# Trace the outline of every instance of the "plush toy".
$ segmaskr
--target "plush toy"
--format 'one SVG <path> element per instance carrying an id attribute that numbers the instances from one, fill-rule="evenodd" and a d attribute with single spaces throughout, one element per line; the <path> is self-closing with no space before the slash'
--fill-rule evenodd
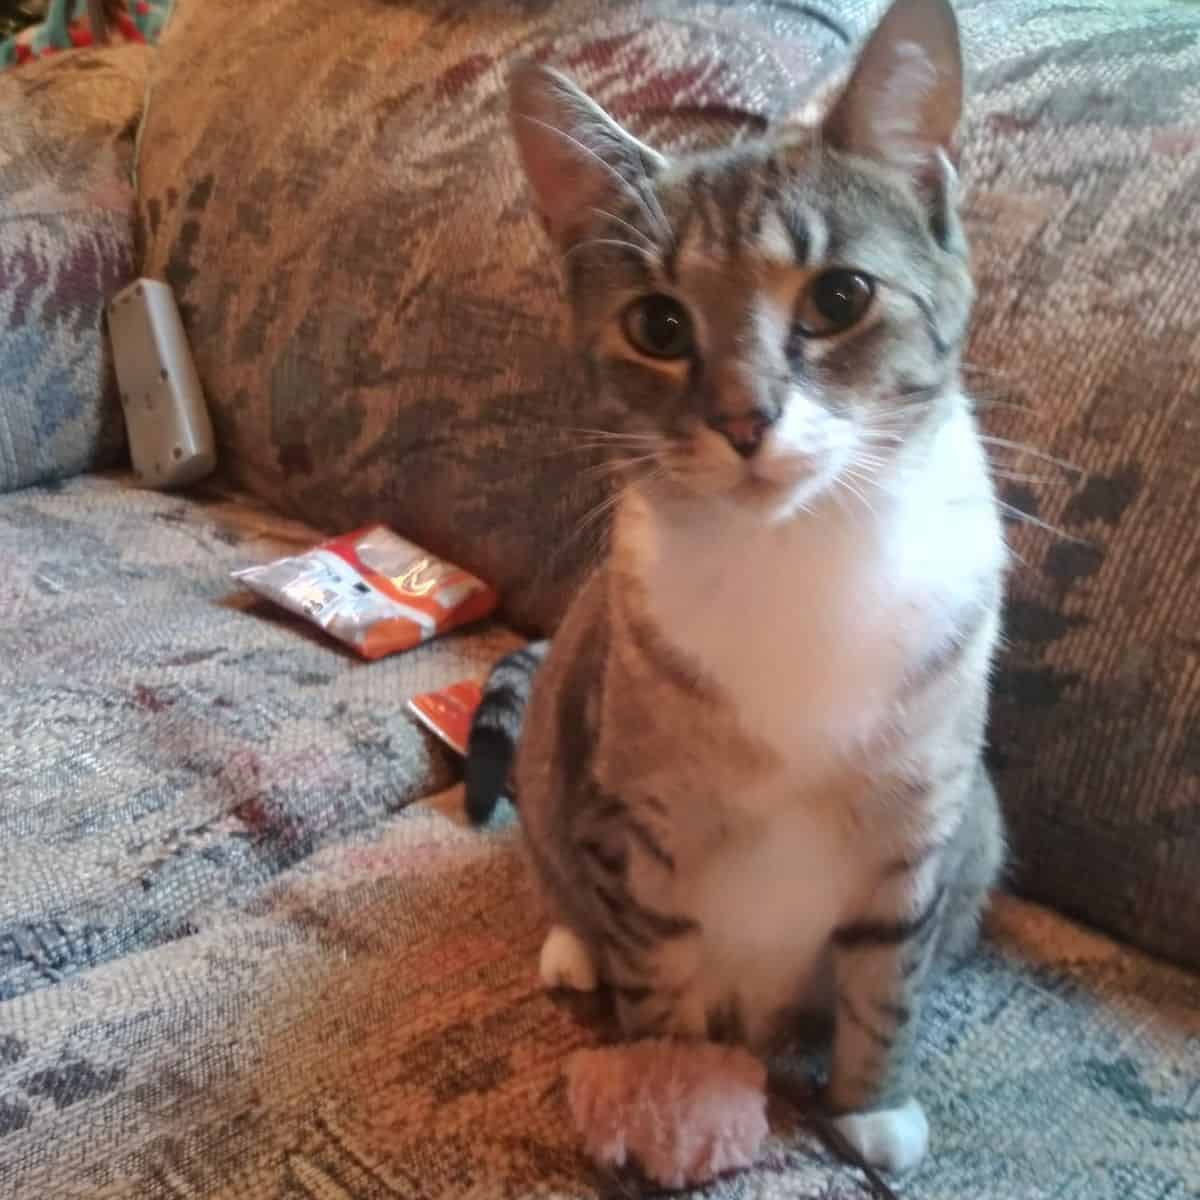
<path id="1" fill-rule="evenodd" d="M 706 1042 L 649 1040 L 574 1053 L 566 1062 L 567 1097 L 572 1119 L 590 1157 L 603 1167 L 619 1168 L 634 1162 L 648 1179 L 666 1189 L 682 1189 L 706 1183 L 720 1174 L 752 1166 L 767 1132 L 767 1074 L 764 1064 L 745 1050 Z M 862 1172 L 862 1184 L 874 1200 L 899 1200 L 893 1189 L 829 1121 L 805 1104 L 807 1124 L 833 1157 Z"/>
<path id="2" fill-rule="evenodd" d="M 707 1043 L 651 1040 L 575 1053 L 566 1063 L 568 1107 L 589 1155 L 602 1166 L 621 1167 L 633 1159 L 648 1178 L 663 1187 L 675 1189 L 702 1183 L 724 1172 L 750 1166 L 767 1132 L 765 1066 L 746 1050 Z"/>

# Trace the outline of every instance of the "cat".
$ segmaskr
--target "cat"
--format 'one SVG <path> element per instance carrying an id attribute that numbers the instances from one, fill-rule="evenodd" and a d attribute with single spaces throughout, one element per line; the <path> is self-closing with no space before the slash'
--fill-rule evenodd
<path id="1" fill-rule="evenodd" d="M 833 1017 L 830 1074 L 823 1098 L 841 1135 L 872 1165 L 902 1172 L 926 1153 L 929 1126 L 913 1087 L 914 1040 L 924 995 L 938 966 L 969 947 L 1005 854 L 1002 816 L 982 759 L 990 667 L 1000 631 L 1006 552 L 999 512 L 959 365 L 973 294 L 950 149 L 963 101 L 957 21 L 947 0 L 894 0 L 817 128 L 786 124 L 754 141 L 672 162 L 637 140 L 565 77 L 543 66 L 519 66 L 510 83 L 512 125 L 521 160 L 549 235 L 563 254 L 575 339 L 594 384 L 620 486 L 607 555 L 583 585 L 553 638 L 503 661 L 490 679 L 472 731 L 467 783 L 473 817 L 483 820 L 512 772 L 525 842 L 554 917 L 539 963 L 547 987 L 611 988 L 624 1035 L 732 1039 L 767 1054 L 807 1011 Z"/>

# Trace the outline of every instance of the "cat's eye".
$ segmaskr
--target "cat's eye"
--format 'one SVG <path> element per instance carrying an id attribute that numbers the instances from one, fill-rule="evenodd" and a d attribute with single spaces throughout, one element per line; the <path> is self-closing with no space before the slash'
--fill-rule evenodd
<path id="1" fill-rule="evenodd" d="M 694 348 L 694 336 L 691 318 L 682 304 L 668 295 L 655 293 L 637 299 L 624 310 L 622 325 L 625 335 L 634 348 L 646 356 L 666 360 L 676 360 L 689 356 Z"/>
<path id="2" fill-rule="evenodd" d="M 834 268 L 822 272 L 813 279 L 801 300 L 797 317 L 797 324 L 801 333 L 809 337 L 825 337 L 849 329 L 864 317 L 874 296 L 874 282 L 871 277 L 860 272 L 843 268 Z"/>

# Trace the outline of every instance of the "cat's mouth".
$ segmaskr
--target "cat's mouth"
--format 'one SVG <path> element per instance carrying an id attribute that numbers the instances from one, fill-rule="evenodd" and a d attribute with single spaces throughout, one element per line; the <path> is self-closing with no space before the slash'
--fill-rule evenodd
<path id="1" fill-rule="evenodd" d="M 648 477 L 665 476 L 685 493 L 697 498 L 725 498 L 761 511 L 791 512 L 808 504 L 819 493 L 836 486 L 840 475 L 852 466 L 855 434 L 848 422 L 836 422 L 841 428 L 800 429 L 785 420 L 769 431 L 751 454 L 740 453 L 728 439 L 707 426 L 695 424 L 682 436 L 660 442 L 653 456 L 654 467 L 648 470 Z"/>
<path id="2" fill-rule="evenodd" d="M 771 432 L 755 454 L 743 462 L 745 491 L 757 498 L 780 498 L 790 506 L 803 503 L 832 484 L 846 465 L 848 446 L 843 439 L 828 438 L 801 444 L 783 434 Z"/>
<path id="3" fill-rule="evenodd" d="M 700 434 L 688 445 L 674 447 L 659 460 L 667 476 L 686 492 L 698 498 L 724 498 L 757 511 L 788 513 L 802 507 L 818 493 L 832 485 L 842 465 L 842 455 L 831 448 L 818 453 L 806 452 L 767 440 L 752 456 L 741 456 L 716 435 Z"/>

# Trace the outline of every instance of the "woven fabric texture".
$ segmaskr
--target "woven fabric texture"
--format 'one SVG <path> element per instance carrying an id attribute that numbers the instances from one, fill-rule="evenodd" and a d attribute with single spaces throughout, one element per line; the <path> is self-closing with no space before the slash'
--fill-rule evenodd
<path id="1" fill-rule="evenodd" d="M 537 988 L 536 953 L 543 922 L 511 834 L 482 835 L 458 824 L 459 797 L 411 806 L 375 831 L 320 850 L 245 903 L 194 932 L 0 1008 L 0 1197 L 66 1200 L 327 1200 L 629 1200 L 653 1194 L 633 1180 L 601 1176 L 582 1159 L 567 1113 L 561 1074 L 566 1054 L 601 1037 L 598 1019 L 558 1005 Z M 903 1200 L 1194 1200 L 1200 1190 L 1200 979 L 1136 956 L 1028 904 L 1002 901 L 986 948 L 935 994 L 921 1049 L 921 1090 L 933 1125 L 933 1157 L 896 1187 Z M 756 1169 L 688 1195 L 715 1200 L 867 1200 L 855 1172 L 832 1164 L 786 1106 L 772 1108 L 772 1136 Z"/>
<path id="2" fill-rule="evenodd" d="M 481 672 L 517 640 L 502 630 L 449 637 L 369 666 L 299 619 L 282 617 L 231 581 L 229 571 L 308 547 L 316 533 L 237 500 L 216 497 L 199 504 L 130 488 L 120 480 L 88 475 L 54 490 L 30 489 L 5 498 L 0 506 L 0 695 L 0 999 L 15 998 L 206 927 L 227 906 L 249 900 L 270 879 L 329 840 L 372 825 L 452 779 L 450 760 L 404 711 L 406 698 Z"/>
<path id="3" fill-rule="evenodd" d="M 497 582 L 518 622 L 551 624 L 601 535 L 581 519 L 595 501 L 569 429 L 590 426 L 587 384 L 564 356 L 553 258 L 529 209 L 503 125 L 503 66 L 517 53 L 544 52 L 576 75 L 644 136 L 668 147 L 703 142 L 789 111 L 846 52 L 834 28 L 865 29 L 880 4 L 803 5 L 734 4 L 575 3 L 347 4 L 318 18 L 296 0 L 267 0 L 248 22 L 235 0 L 182 0 L 161 58 L 143 152 L 141 212 L 152 266 L 178 288 L 231 469 L 255 492 L 336 527 L 381 517 Z M 1031 518 L 1015 520 L 1010 646 L 999 678 L 993 751 L 1015 836 L 1016 883 L 1031 894 L 1160 953 L 1200 966 L 1200 606 L 1200 425 L 1194 413 L 1200 378 L 1200 9 L 1182 4 L 964 0 L 958 5 L 973 83 L 961 161 L 981 294 L 969 360 L 1006 501 Z M 236 20 L 242 40 L 231 56 L 227 31 Z"/>
<path id="4" fill-rule="evenodd" d="M 1200 967 L 1200 583 L 1200 88 L 1200 8 L 1172 3 L 1048 4 L 1026 0 L 964 0 L 961 15 L 976 75 L 962 158 L 979 299 L 968 377 L 980 398 L 1001 494 L 1023 517 L 1009 525 L 1014 559 L 1007 619 L 1009 647 L 998 674 L 992 737 L 998 779 L 1015 838 L 1014 882 L 1025 891 L 1160 954 Z"/>
<path id="5" fill-rule="evenodd" d="M 699 0 L 560 0 L 553 4 L 495 0 L 390 5 L 350 0 L 316 14 L 307 0 L 262 0 L 249 12 L 241 0 L 185 0 L 177 6 L 160 54 L 140 157 L 140 206 L 150 273 L 167 277 L 178 293 L 229 470 L 251 490 L 307 519 L 345 527 L 380 518 L 495 583 L 511 616 L 526 624 L 546 623 L 562 610 L 592 543 L 571 533 L 601 494 L 569 430 L 588 423 L 589 392 L 562 346 L 555 260 L 529 207 L 507 131 L 503 84 L 513 58 L 544 53 L 567 68 L 649 137 L 666 146 L 728 138 L 763 115 L 782 115 L 798 91 L 843 44 L 829 26 L 778 0 L 715 4 Z"/>
<path id="6" fill-rule="evenodd" d="M 150 51 L 138 46 L 102 51 L 82 51 L 0 76 L 0 492 L 113 463 L 122 451 L 124 435 L 103 321 L 105 300 L 135 275 L 132 168 L 134 139 L 142 108 Z"/>

